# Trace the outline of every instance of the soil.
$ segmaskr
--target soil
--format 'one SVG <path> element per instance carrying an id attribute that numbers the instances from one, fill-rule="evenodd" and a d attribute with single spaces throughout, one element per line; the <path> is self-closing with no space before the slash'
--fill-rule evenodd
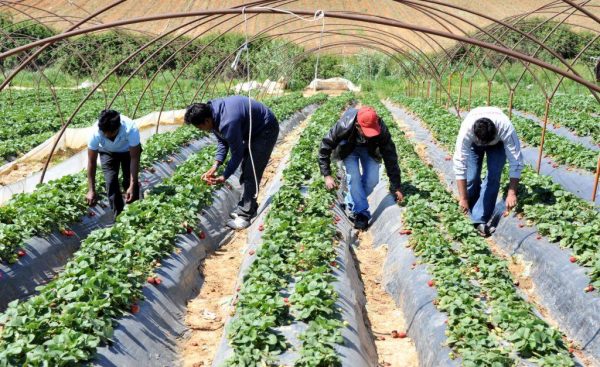
<path id="1" fill-rule="evenodd" d="M 383 268 L 387 253 L 387 244 L 374 248 L 371 231 L 359 234 L 360 245 L 354 249 L 361 277 L 364 284 L 367 301 L 366 307 L 368 320 L 374 337 L 378 355 L 378 366 L 405 367 L 418 367 L 418 355 L 413 341 L 409 338 L 392 338 L 392 331 L 405 332 L 407 328 L 403 311 L 396 307 L 395 302 L 385 290 L 383 284 Z"/>
<path id="2" fill-rule="evenodd" d="M 200 270 L 205 276 L 204 283 L 198 296 L 189 302 L 185 320 L 190 330 L 186 339 L 181 340 L 180 347 L 184 367 L 210 366 L 223 335 L 225 322 L 233 311 L 230 305 L 235 293 L 236 284 L 247 241 L 247 231 L 242 231 L 236 233 L 231 241 L 206 258 Z M 274 149 L 260 185 L 259 202 L 264 199 L 264 191 L 275 175 L 280 164 L 284 164 L 288 154 L 299 138 L 301 133 L 308 124 L 308 118 L 287 135 L 281 144 L 277 145 Z"/>
<path id="3" fill-rule="evenodd" d="M 21 180 L 31 175 L 42 170 L 45 164 L 45 160 L 37 160 L 33 161 L 25 161 L 15 164 L 10 171 L 6 171 L 0 174 L 0 186 L 4 185 L 8 185 Z M 58 150 L 53 154 L 50 166 L 58 163 L 78 153 L 79 152 L 71 149 L 64 150 Z"/>

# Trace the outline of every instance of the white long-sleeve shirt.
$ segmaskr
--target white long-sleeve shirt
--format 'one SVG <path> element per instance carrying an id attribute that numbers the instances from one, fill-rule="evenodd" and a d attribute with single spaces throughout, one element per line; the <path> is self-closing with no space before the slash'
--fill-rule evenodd
<path id="1" fill-rule="evenodd" d="M 510 178 L 520 178 L 521 172 L 524 167 L 520 144 L 517 134 L 513 125 L 508 117 L 498 107 L 479 107 L 470 111 L 462 123 L 457 140 L 453 159 L 454 171 L 456 179 L 466 179 L 467 173 L 467 160 L 472 144 L 481 146 L 486 145 L 494 145 L 501 141 L 503 142 L 506 155 L 509 165 L 509 172 Z M 496 138 L 491 142 L 487 144 L 483 144 L 474 134 L 473 127 L 475 121 L 484 117 L 490 119 L 496 127 L 497 131 Z"/>

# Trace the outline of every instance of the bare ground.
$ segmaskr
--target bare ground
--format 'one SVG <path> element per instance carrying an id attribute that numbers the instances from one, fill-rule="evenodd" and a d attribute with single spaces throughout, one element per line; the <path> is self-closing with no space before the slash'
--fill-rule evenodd
<path id="1" fill-rule="evenodd" d="M 378 366 L 405 367 L 418 367 L 418 357 L 414 343 L 411 338 L 392 338 L 392 331 L 405 332 L 407 327 L 403 311 L 396 307 L 394 301 L 385 290 L 383 284 L 383 267 L 387 252 L 387 245 L 382 245 L 374 249 L 371 231 L 360 233 L 360 247 L 354 248 L 361 277 L 364 284 L 367 301 L 366 307 L 372 333 L 374 337 L 378 355 Z"/>

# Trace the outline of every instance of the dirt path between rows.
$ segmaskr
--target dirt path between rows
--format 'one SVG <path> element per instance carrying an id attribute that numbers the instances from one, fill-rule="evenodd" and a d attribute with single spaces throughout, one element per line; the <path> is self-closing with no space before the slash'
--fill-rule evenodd
<path id="1" fill-rule="evenodd" d="M 368 320 L 374 337 L 378 355 L 378 367 L 415 367 L 419 365 L 417 352 L 413 341 L 409 337 L 403 338 L 392 338 L 392 331 L 405 332 L 407 327 L 404 315 L 401 309 L 397 308 L 394 301 L 384 288 L 383 283 L 383 272 L 384 264 L 387 254 L 387 245 L 373 247 L 373 238 L 370 230 L 359 235 L 360 246 L 356 247 L 354 251 L 358 262 L 357 266 L 364 285 L 367 302 L 366 307 Z"/>
<path id="2" fill-rule="evenodd" d="M 195 299 L 189 301 L 185 321 L 190 331 L 188 337 L 180 342 L 180 347 L 183 367 L 190 367 L 210 366 L 223 335 L 225 322 L 233 310 L 230 304 L 235 292 L 235 287 L 247 242 L 247 231 L 240 231 L 235 234 L 231 241 L 206 258 L 201 270 L 205 277 L 200 293 Z M 277 145 L 274 149 L 260 185 L 259 204 L 264 198 L 264 193 L 276 173 L 279 166 L 283 163 L 291 149 L 298 141 L 301 133 L 308 124 L 309 118 L 307 118 L 286 136 L 281 144 Z"/>

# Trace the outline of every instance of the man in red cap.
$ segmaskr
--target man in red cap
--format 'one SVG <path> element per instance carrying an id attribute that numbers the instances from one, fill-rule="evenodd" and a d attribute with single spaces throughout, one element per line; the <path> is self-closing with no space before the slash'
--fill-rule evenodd
<path id="1" fill-rule="evenodd" d="M 403 195 L 400 188 L 401 176 L 396 149 L 395 145 L 385 124 L 372 107 L 363 107 L 359 109 L 352 108 L 346 111 L 340 119 L 323 139 L 319 151 L 319 164 L 321 172 L 325 178 L 326 187 L 331 190 L 337 188 L 337 184 L 331 174 L 331 156 L 334 151 L 334 156 L 342 160 L 346 171 L 348 190 L 345 200 L 347 210 L 351 213 L 350 218 L 354 221 L 355 229 L 364 230 L 368 227 L 371 216 L 367 199 L 379 181 L 379 164 L 383 160 L 390 183 L 390 191 L 398 202 L 403 200 Z"/>

